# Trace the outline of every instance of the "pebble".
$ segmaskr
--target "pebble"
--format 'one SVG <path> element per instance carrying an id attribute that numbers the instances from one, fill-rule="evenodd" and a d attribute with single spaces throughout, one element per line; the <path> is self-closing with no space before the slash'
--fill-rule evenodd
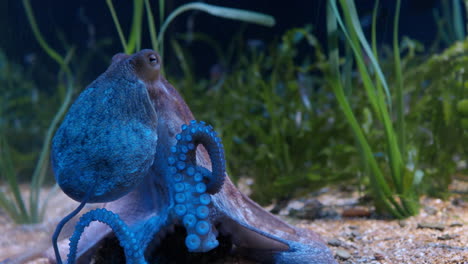
<path id="1" fill-rule="evenodd" d="M 321 210 L 320 214 L 320 218 L 337 219 L 341 219 L 341 217 L 339 213 L 334 209 L 329 208 L 325 207 Z"/>
<path id="2" fill-rule="evenodd" d="M 351 259 L 351 254 L 347 251 L 343 249 L 337 249 L 336 252 L 336 256 L 337 256 L 342 259 L 345 260 L 349 259 L 350 257 Z"/>
<path id="3" fill-rule="evenodd" d="M 335 238 L 333 238 L 327 241 L 327 242 L 330 246 L 334 246 L 337 247 L 342 245 L 342 243 L 339 239 Z"/>
<path id="4" fill-rule="evenodd" d="M 380 261 L 385 259 L 384 255 L 383 255 L 380 253 L 374 253 L 374 256 L 375 260 Z"/>
<path id="5" fill-rule="evenodd" d="M 462 223 L 458 222 L 454 222 L 450 224 L 450 227 L 461 227 L 464 225 Z"/>
<path id="6" fill-rule="evenodd" d="M 446 228 L 445 227 L 443 224 L 439 223 L 431 223 L 421 222 L 423 223 L 418 223 L 417 228 L 424 228 L 435 229 L 441 231 L 442 231 Z"/>
<path id="7" fill-rule="evenodd" d="M 343 210 L 342 215 L 342 217 L 369 217 L 370 215 L 370 213 L 368 209 L 364 208 L 351 208 Z"/>
<path id="8" fill-rule="evenodd" d="M 439 236 L 436 238 L 439 240 L 449 240 L 453 239 L 457 237 L 457 235 L 443 234 L 445 235 Z"/>
<path id="9" fill-rule="evenodd" d="M 406 227 L 407 226 L 407 222 L 403 220 L 399 220 L 398 223 L 401 228 Z"/>
<path id="10" fill-rule="evenodd" d="M 355 230 L 354 230 L 352 231 L 351 231 L 350 235 L 351 237 L 356 238 L 361 236 L 360 232 L 359 232 Z"/>
<path id="11" fill-rule="evenodd" d="M 451 201 L 452 205 L 461 207 L 465 206 L 466 202 L 461 198 L 455 198 Z"/>
<path id="12" fill-rule="evenodd" d="M 311 199 L 304 202 L 300 202 L 298 201 L 290 203 L 287 208 L 288 208 L 289 212 L 288 211 L 289 216 L 305 219 L 312 220 L 320 217 L 322 209 L 324 207 L 322 203 L 315 199 Z"/>
<path id="13" fill-rule="evenodd" d="M 431 206 L 426 206 L 425 205 L 424 210 L 428 215 L 435 215 L 437 213 L 437 209 Z"/>

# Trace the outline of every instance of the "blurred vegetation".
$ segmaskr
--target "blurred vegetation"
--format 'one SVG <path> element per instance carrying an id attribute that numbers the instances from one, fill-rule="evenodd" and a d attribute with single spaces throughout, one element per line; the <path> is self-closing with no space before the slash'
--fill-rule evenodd
<path id="1" fill-rule="evenodd" d="M 39 92 L 34 88 L 29 90 L 31 99 L 28 103 L 28 96 L 24 96 L 26 91 L 20 89 L 18 94 L 18 88 L 31 86 L 31 82 L 27 80 L 22 84 L 23 76 L 19 77 L 14 73 L 21 73 L 20 67 L 11 64 L 4 58 L 6 67 L 4 67 L 5 87 L 7 87 L 6 98 L 2 98 L 1 101 L 5 100 L 0 111 L 2 119 L 0 130 L 0 166 L 1 178 L 7 183 L 0 193 L 0 205 L 16 223 L 36 223 L 41 221 L 45 213 L 48 198 L 41 200 L 40 196 L 49 165 L 50 146 L 53 134 L 71 102 L 74 86 L 72 73 L 68 65 L 69 56 L 61 56 L 45 41 L 37 25 L 29 0 L 23 0 L 23 6 L 35 38 L 45 53 L 59 65 L 60 69 L 58 73 L 57 95 L 59 103 L 59 107 L 54 108 L 47 128 L 43 134 L 38 134 L 40 129 L 34 129 L 30 131 L 43 137 L 39 151 L 35 153 L 34 150 L 23 150 L 27 155 L 21 155 L 21 149 L 11 148 L 8 139 L 16 137 L 16 133 L 8 135 L 10 133 L 28 131 L 21 127 L 21 120 L 25 123 L 33 120 L 22 120 L 12 113 L 21 112 L 18 107 L 22 103 L 29 107 L 33 105 L 37 111 L 39 106 L 47 102 L 38 102 Z M 19 175 L 22 167 L 15 165 L 21 162 L 21 158 L 28 157 L 34 158 L 35 166 L 30 178 L 29 197 L 27 204 L 24 193 L 19 189 Z M 16 131 L 8 129 L 13 121 L 16 125 Z"/>
<path id="2" fill-rule="evenodd" d="M 244 47 L 238 39 L 231 42 L 240 50 L 232 55 L 229 48 L 219 60 L 222 74 L 210 80 L 196 80 L 191 70 L 196 63 L 177 41 L 173 41 L 173 47 L 177 52 L 184 78 L 171 80 L 181 91 L 198 118 L 211 122 L 222 135 L 231 175 L 252 177 L 255 181 L 253 199 L 267 204 L 274 199 L 284 199 L 313 190 L 327 184 L 346 181 L 367 186 L 370 192 L 374 183 L 366 177 L 379 172 L 382 176 L 370 195 L 375 198 L 376 205 L 385 211 L 378 190 L 385 188 L 396 191 L 392 195 L 393 203 L 399 204 L 405 196 L 409 203 L 404 212 L 394 212 L 395 216 L 402 217 L 417 213 L 417 198 L 421 193 L 445 197 L 448 193 L 448 185 L 456 172 L 467 173 L 462 163 L 468 159 L 466 150 L 467 132 L 464 128 L 460 113 L 464 101 L 459 101 L 468 94 L 463 86 L 467 55 L 466 40 L 457 43 L 440 54 L 423 54 L 424 48 L 417 42 L 404 37 L 400 42 L 396 37 L 394 48 L 378 47 L 373 36 L 371 52 L 360 58 L 369 72 L 367 77 L 358 71 L 350 46 L 343 47 L 345 55 L 339 58 L 339 75 L 330 74 L 330 61 L 312 34 L 311 27 L 293 29 L 286 33 L 278 43 L 273 43 L 266 48 L 261 45 Z M 372 149 L 371 153 L 363 154 L 362 145 L 356 144 L 356 137 L 333 94 L 333 85 L 342 81 L 344 95 L 366 142 Z M 376 67 L 380 68 L 390 95 L 375 112 L 364 85 L 363 78 L 370 78 L 375 89 L 384 87 L 376 75 Z M 400 159 L 398 166 L 400 177 L 395 183 L 392 179 L 391 148 L 397 146 L 393 159 Z M 385 126 L 378 117 L 383 107 L 390 109 L 386 116 L 391 135 L 385 133 Z M 375 159 L 376 171 L 372 172 L 366 163 L 366 159 Z M 372 66 L 368 55 L 374 55 L 376 64 Z M 447 55 L 454 50 L 459 52 L 452 57 Z M 352 23 L 344 25 L 350 31 Z M 397 23 L 394 36 L 398 36 Z M 297 55 L 305 49 L 309 52 Z M 205 41 L 215 47 L 212 41 Z M 396 89 L 400 89 L 398 99 Z M 405 144 L 402 149 L 397 144 Z M 397 113 L 399 106 L 400 120 Z M 381 95 L 387 94 L 382 90 Z"/>
<path id="3" fill-rule="evenodd" d="M 440 54 L 431 55 L 423 64 L 408 69 L 407 79 L 408 87 L 407 93 L 408 99 L 408 118 L 412 133 L 409 138 L 413 145 L 414 158 L 425 175 L 423 180 L 422 191 L 436 196 L 443 197 L 448 195 L 448 186 L 457 170 L 457 165 L 468 160 L 468 127 L 463 125 L 466 119 L 466 111 L 462 106 L 464 101 L 468 96 L 468 40 L 466 39 L 461 42 L 457 42 Z M 464 174 L 467 171 L 465 167 Z"/>
<path id="4" fill-rule="evenodd" d="M 317 74 L 321 63 L 326 63 L 324 55 L 317 41 L 308 28 L 292 29 L 284 35 L 279 43 L 274 43 L 265 48 L 254 45 L 237 51 L 229 64 L 219 66 L 226 71 L 220 76 L 199 82 L 191 78 L 169 80 L 182 92 L 198 119 L 211 123 L 222 136 L 230 174 L 235 179 L 240 176 L 254 177 L 253 193 L 254 199 L 263 203 L 269 203 L 273 198 L 283 199 L 321 187 L 327 184 L 353 178 L 359 166 L 355 145 L 340 111 L 336 109 L 333 95 L 324 82 Z M 189 53 L 176 48 L 185 76 L 192 76 L 190 70 L 194 65 Z M 302 44 L 311 45 L 317 48 L 315 57 L 306 58 L 300 54 L 298 48 Z M 236 45 L 241 41 L 233 41 Z"/>
<path id="5" fill-rule="evenodd" d="M 468 2 L 465 0 L 453 0 L 451 1 L 440 1 L 441 9 L 433 9 L 433 16 L 438 28 L 437 33 L 437 37 L 434 44 L 438 45 L 440 41 L 445 47 L 450 45 L 457 41 L 465 40 L 466 34 L 465 27 L 467 23 L 463 18 L 463 9 L 468 12 Z"/>
<path id="6" fill-rule="evenodd" d="M 304 194 L 330 184 L 350 184 L 362 186 L 373 197 L 377 207 L 398 217 L 410 215 L 416 212 L 417 202 L 405 209 L 405 199 L 412 203 L 421 193 L 446 197 L 449 185 L 456 173 L 467 174 L 468 146 L 468 45 L 464 28 L 466 21 L 462 15 L 449 15 L 462 7 L 454 1 L 440 14 L 434 15 L 438 20 L 439 34 L 448 33 L 430 48 L 407 38 L 398 39 L 398 18 L 394 22 L 395 35 L 392 47 L 377 46 L 374 27 L 369 41 L 362 35 L 357 14 L 348 5 L 354 1 L 335 1 L 335 12 L 328 13 L 328 19 L 342 22 L 329 29 L 330 41 L 323 47 L 314 36 L 312 26 L 291 29 L 271 44 L 242 39 L 242 30 L 233 39 L 230 47 L 221 47 L 214 37 L 195 31 L 189 36 L 194 41 L 205 43 L 217 54 L 219 63 L 213 66 L 210 78 L 195 76 L 196 62 L 184 42 L 189 37 L 185 34 L 177 34 L 164 41 L 164 29 L 176 15 L 194 6 L 186 5 L 165 16 L 164 1 L 158 1 L 158 21 L 154 20 L 148 0 L 136 0 L 128 38 L 124 34 L 111 1 L 107 0 L 124 52 L 131 53 L 140 49 L 143 18 L 146 14 L 153 47 L 160 47 L 165 42 L 179 61 L 164 68 L 169 80 L 181 92 L 197 118 L 212 124 L 222 137 L 230 174 L 236 181 L 240 176 L 254 179 L 252 198 L 264 204 Z M 27 205 L 22 206 L 14 185 L 37 175 L 31 186 L 37 189 L 30 204 L 39 203 L 38 194 L 47 172 L 48 140 L 55 126 L 51 120 L 61 117 L 60 106 L 70 98 L 72 87 L 84 88 L 89 81 L 87 73 L 94 57 L 106 62 L 112 55 L 105 51 L 111 40 L 102 39 L 85 54 L 75 54 L 74 46 L 64 45 L 68 53 L 57 57 L 42 39 L 44 51 L 60 65 L 59 73 L 49 72 L 45 68 L 13 64 L 0 50 L 0 86 L 7 88 L 0 96 L 1 172 L 9 187 L 1 186 L 0 200 L 9 200 L 0 204 L 5 210 L 27 211 Z M 434 52 L 441 42 L 451 46 L 441 52 Z M 219 7 L 206 5 L 199 8 L 220 11 Z M 40 33 L 36 24 L 36 38 L 41 43 Z M 36 72 L 41 71 L 42 80 L 37 82 Z M 35 215 L 40 216 L 37 209 L 32 208 Z M 377 4 L 374 19 L 378 16 Z"/>

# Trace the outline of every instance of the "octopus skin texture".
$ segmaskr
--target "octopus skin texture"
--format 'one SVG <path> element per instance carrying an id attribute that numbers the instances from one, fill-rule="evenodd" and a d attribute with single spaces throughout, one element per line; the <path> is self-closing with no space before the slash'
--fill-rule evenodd
<path id="1" fill-rule="evenodd" d="M 132 55 L 119 54 L 115 55 L 109 68 L 83 91 L 70 109 L 54 138 L 52 152 L 52 162 L 57 181 L 67 195 L 80 202 L 98 203 L 101 208 L 90 211 L 81 216 L 70 238 L 59 240 L 58 249 L 62 259 L 68 259 L 69 263 L 88 263 L 99 254 L 103 254 L 103 245 L 111 240 L 119 242 L 126 263 L 190 263 L 182 255 L 202 256 L 211 254 L 216 259 L 230 254 L 261 263 L 298 263 L 327 264 L 336 263 L 330 251 L 318 235 L 311 231 L 289 225 L 265 210 L 239 191 L 234 185 L 225 171 L 224 150 L 220 139 L 212 127 L 202 122 L 196 121 L 188 106 L 176 89 L 161 74 L 161 59 L 155 51 L 143 50 Z M 40 254 L 53 263 L 57 261 L 51 247 Z"/>

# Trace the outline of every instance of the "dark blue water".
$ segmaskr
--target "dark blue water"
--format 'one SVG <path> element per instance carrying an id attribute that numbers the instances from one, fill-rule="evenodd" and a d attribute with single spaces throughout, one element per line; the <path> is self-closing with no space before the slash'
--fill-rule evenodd
<path id="1" fill-rule="evenodd" d="M 293 27 L 302 27 L 307 24 L 311 24 L 314 29 L 314 33 L 320 41 L 324 42 L 326 37 L 325 16 L 326 0 L 294 0 L 282 1 L 260 0 L 255 1 L 245 0 L 227 1 L 213 0 L 204 2 L 267 13 L 275 17 L 277 22 L 275 27 L 269 28 L 253 25 L 246 25 L 235 21 L 222 19 L 198 12 L 189 12 L 177 18 L 168 31 L 168 37 L 172 36 L 176 33 L 183 33 L 190 29 L 187 22 L 193 22 L 193 31 L 206 33 L 224 45 L 228 45 L 232 41 L 232 37 L 244 27 L 243 37 L 246 41 L 253 39 L 266 43 L 279 38 L 287 30 Z M 106 54 L 111 55 L 122 50 L 114 25 L 105 1 L 85 0 L 75 1 L 49 0 L 31 1 L 40 28 L 46 39 L 55 48 L 62 52 L 73 46 L 79 54 L 89 49 L 99 41 L 105 38 L 112 40 L 111 44 L 105 47 Z M 22 1 L 2 0 L 0 4 L 0 31 L 2 35 L 0 39 L 0 48 L 7 53 L 9 60 L 27 64 L 32 55 L 43 53 L 33 36 L 22 7 Z M 442 1 L 432 0 L 406 0 L 402 3 L 400 27 L 400 35 L 410 37 L 428 45 L 432 44 L 436 36 L 437 30 L 433 14 L 434 9 L 439 9 Z M 392 39 L 392 26 L 395 7 L 395 0 L 383 0 L 379 11 L 378 24 L 378 40 L 380 44 L 391 43 Z M 211 51 L 205 47 L 195 44 L 191 47 L 195 58 L 204 58 L 197 60 L 198 73 L 202 74 L 208 72 L 208 68 L 216 62 L 209 58 L 206 53 Z M 363 27 L 368 33 L 375 0 L 356 0 Z M 132 6 L 132 1 L 114 1 L 121 22 L 126 33 L 131 22 Z M 171 10 L 188 1 L 175 0 L 166 2 L 166 10 Z M 145 23 L 144 34 L 144 48 L 151 47 Z M 96 64 L 96 73 L 102 72 L 106 65 Z M 154 14 L 157 15 L 157 1 L 151 1 L 154 8 Z M 169 49 L 167 56 L 169 59 L 171 54 Z"/>

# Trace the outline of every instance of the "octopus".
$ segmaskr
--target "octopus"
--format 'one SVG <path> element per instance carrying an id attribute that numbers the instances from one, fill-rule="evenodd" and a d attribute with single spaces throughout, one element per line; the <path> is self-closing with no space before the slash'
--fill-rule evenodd
<path id="1" fill-rule="evenodd" d="M 116 254 L 120 249 L 121 263 L 199 263 L 208 256 L 211 263 L 229 256 L 236 256 L 260 263 L 296 263 L 327 264 L 336 263 L 330 251 L 320 237 L 314 232 L 292 226 L 265 210 L 237 189 L 226 173 L 225 156 L 221 140 L 211 126 L 201 121 L 197 121 L 181 95 L 161 74 L 161 59 L 158 53 L 152 50 L 143 50 L 132 55 L 120 54 L 115 55 L 109 68 L 83 91 L 71 107 L 54 137 L 52 147 L 52 163 L 56 179 L 62 190 L 71 198 L 82 204 L 59 224 L 53 238 L 53 246 L 41 254 L 52 263 L 62 263 L 62 258 L 71 263 L 89 263 L 93 258 L 96 263 L 118 263 Z M 102 208 L 91 210 L 80 217 L 70 238 L 60 240 L 58 235 L 64 223 L 73 217 L 87 203 L 102 203 Z M 109 252 L 104 249 L 106 244 L 114 248 Z"/>

